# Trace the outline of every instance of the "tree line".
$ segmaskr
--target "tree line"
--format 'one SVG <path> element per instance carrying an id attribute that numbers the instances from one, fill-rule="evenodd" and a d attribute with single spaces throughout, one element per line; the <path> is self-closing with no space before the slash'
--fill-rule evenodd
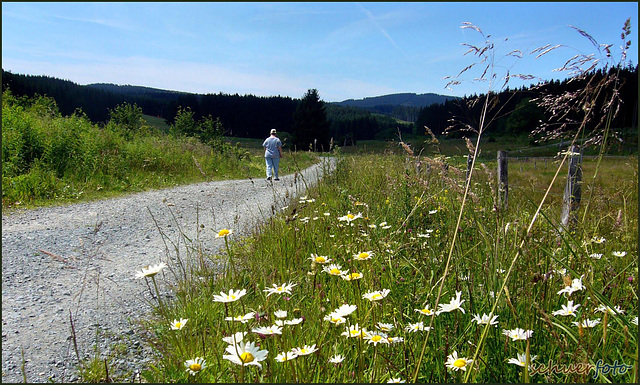
<path id="1" fill-rule="evenodd" d="M 622 128 L 637 128 L 638 112 L 638 67 L 629 66 L 622 68 L 599 69 L 582 78 L 576 78 L 550 81 L 543 84 L 515 89 L 507 89 L 492 96 L 492 103 L 500 108 L 494 108 L 491 122 L 487 129 L 488 134 L 494 136 L 530 134 L 539 126 L 541 121 L 548 121 L 552 117 L 534 101 L 543 94 L 560 95 L 567 92 L 575 92 L 586 87 L 588 82 L 596 83 L 606 76 L 617 72 L 621 84 L 619 96 L 622 101 L 621 107 L 616 117 L 611 123 L 611 127 Z M 455 130 L 455 122 L 462 121 L 472 127 L 478 127 L 482 104 L 473 101 L 484 100 L 486 94 L 469 96 L 456 100 L 451 100 L 422 108 L 414 126 L 414 133 L 421 134 L 425 132 L 425 125 L 436 135 L 447 134 L 458 137 L 465 135 L 463 130 Z M 601 110 L 607 102 L 602 96 L 596 102 L 595 108 Z M 566 116 L 567 120 L 579 120 L 576 113 Z"/>

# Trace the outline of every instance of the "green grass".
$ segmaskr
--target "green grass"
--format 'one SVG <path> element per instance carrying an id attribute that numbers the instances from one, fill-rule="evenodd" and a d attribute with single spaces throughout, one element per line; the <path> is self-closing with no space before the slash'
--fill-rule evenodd
<path id="1" fill-rule="evenodd" d="M 603 374 L 594 380 L 592 374 L 556 373 L 530 375 L 532 381 L 543 382 L 632 382 L 637 377 L 637 326 L 629 322 L 637 313 L 637 157 L 621 162 L 604 160 L 593 183 L 594 161 L 584 160 L 585 175 L 579 225 L 571 232 L 558 234 L 559 199 L 548 200 L 528 235 L 527 230 L 550 177 L 540 177 L 542 165 L 529 161 L 511 162 L 509 208 L 495 212 L 492 179 L 481 167 L 475 171 L 450 262 L 448 255 L 460 210 L 465 168 L 443 171 L 436 160 L 421 159 L 421 167 L 415 167 L 418 159 L 395 153 L 395 147 L 383 154 L 338 155 L 337 169 L 304 197 L 297 197 L 282 214 L 272 219 L 255 236 L 241 241 L 232 235 L 218 239 L 224 251 L 218 255 L 204 256 L 208 263 L 190 265 L 188 278 L 175 286 L 176 299 L 161 306 L 142 324 L 154 335 L 150 343 L 158 349 L 162 360 L 142 374 L 148 381 L 205 382 L 384 382 L 393 378 L 423 382 L 454 382 L 462 378 L 445 365 L 451 354 L 471 359 L 478 344 L 483 343 L 475 363 L 467 366 L 473 382 L 522 382 L 524 378 L 522 368 L 506 362 L 529 349 L 534 364 L 624 363 L 635 367 L 624 374 Z M 248 332 L 244 338 L 269 351 L 261 366 L 240 366 L 223 357 L 230 349 L 222 338 L 241 331 Z M 387 336 L 403 338 L 402 342 L 374 345 L 367 340 L 341 335 L 349 325 L 377 332 L 380 322 L 394 326 Z M 276 310 L 287 311 L 286 320 L 304 319 L 300 324 L 282 326 L 282 334 L 262 336 L 251 330 L 277 324 Z M 498 298 L 496 313 L 498 322 L 481 342 L 482 327 L 474 321 L 474 315 L 488 314 Z M 437 309 L 455 298 L 458 291 L 463 301 L 461 309 L 430 317 L 415 309 Z M 314 344 L 318 351 L 283 363 L 276 360 L 278 354 Z M 345 304 L 357 307 L 339 326 L 332 323 L 330 313 Z M 534 331 L 528 341 L 511 341 L 501 332 L 517 328 Z M 567 297 L 555 294 L 565 287 L 565 280 L 581 279 L 585 287 Z M 206 359 L 206 367 L 193 376 L 185 372 L 185 362 L 198 357 Z M 332 263 L 340 264 L 339 269 L 364 275 L 351 282 L 328 272 Z M 232 290 L 246 290 L 246 294 L 231 303 L 216 302 L 213 297 Z M 580 305 L 575 316 L 552 315 L 570 299 Z M 622 315 L 608 316 L 596 310 L 599 305 L 619 306 L 626 312 Z M 385 298 L 374 302 L 363 297 L 367 292 L 391 290 Z M 597 327 L 580 329 L 571 322 L 600 318 Z M 170 325 L 175 319 L 189 319 L 183 330 L 171 330 Z M 420 321 L 427 327 L 433 318 L 432 331 L 410 332 Z M 247 322 L 225 321 L 225 317 L 241 316 L 254 312 Z M 345 358 L 339 365 L 328 362 L 336 353 Z M 330 259 L 328 265 L 313 261 L 314 254 Z M 278 286 L 286 292 L 270 294 L 267 290 Z M 214 265 L 228 263 L 222 275 Z M 364 251 L 371 255 L 371 259 L 356 260 Z M 603 244 L 593 242 L 594 236 L 607 238 Z M 627 251 L 624 257 L 613 256 L 613 251 Z M 603 254 L 599 260 L 591 254 Z M 499 292 L 503 282 L 507 290 Z"/>
<path id="2" fill-rule="evenodd" d="M 61 116 L 51 98 L 17 98 L 6 90 L 3 94 L 2 135 L 2 205 L 4 214 L 15 208 L 29 208 L 107 198 L 137 192 L 213 180 L 255 178 L 265 175 L 263 152 L 255 146 L 255 141 L 234 141 L 219 148 L 213 148 L 193 138 L 167 134 L 168 126 L 159 118 L 144 116 L 147 124 L 135 132 L 121 128 L 110 122 L 103 126 L 94 125 L 83 115 Z M 280 165 L 281 175 L 290 174 L 318 162 L 317 156 L 306 152 L 294 154 L 287 151 Z"/>

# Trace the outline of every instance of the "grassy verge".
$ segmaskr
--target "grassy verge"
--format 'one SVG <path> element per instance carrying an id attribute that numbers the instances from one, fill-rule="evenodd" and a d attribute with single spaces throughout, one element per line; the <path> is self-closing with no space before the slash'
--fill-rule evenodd
<path id="1" fill-rule="evenodd" d="M 28 208 L 106 198 L 129 193 L 213 180 L 255 178 L 265 176 L 265 166 L 262 152 L 253 145 L 245 147 L 236 143 L 215 148 L 204 144 L 192 137 L 170 135 L 160 119 L 146 116 L 146 123 L 136 130 L 128 130 L 111 123 L 101 126 L 92 123 L 81 113 L 66 117 L 60 115 L 53 100 L 45 97 L 16 98 L 7 90 L 3 93 L 2 134 L 2 203 L 3 213 L 11 212 L 14 207 Z M 293 163 L 292 156 L 285 156 L 280 164 L 282 176 L 317 162 L 317 156 L 304 152 L 295 155 L 297 164 Z"/>
<path id="2" fill-rule="evenodd" d="M 495 178 L 490 164 L 475 174 L 459 228 L 455 228 L 460 209 L 465 169 L 443 164 L 443 159 L 410 157 L 390 151 L 384 154 L 339 155 L 337 169 L 304 197 L 299 197 L 252 238 L 235 243 L 233 232 L 221 231 L 218 242 L 227 246 L 207 264 L 190 263 L 188 279 L 175 286 L 176 301 L 159 303 L 153 317 L 143 322 L 163 359 L 142 375 L 151 382 L 381 382 L 412 379 L 415 373 L 418 382 L 457 382 L 469 370 L 473 382 L 518 382 L 530 379 L 537 382 L 630 382 L 637 379 L 637 158 L 626 163 L 603 161 L 599 173 L 608 177 L 591 180 L 593 165 L 586 159 L 583 191 L 597 191 L 584 197 L 581 211 L 589 198 L 589 213 L 579 212 L 580 224 L 570 233 L 558 233 L 559 200 L 551 200 L 542 208 L 542 217 L 527 236 L 527 227 L 549 181 L 539 163 L 511 163 L 509 208 L 495 211 Z M 471 361 L 486 321 L 492 324 L 475 362 Z M 624 373 L 603 372 L 602 365 L 625 365 Z M 454 231 L 459 233 L 449 266 L 447 256 Z M 214 265 L 227 264 L 223 274 Z M 512 262 L 513 274 L 504 280 Z"/>

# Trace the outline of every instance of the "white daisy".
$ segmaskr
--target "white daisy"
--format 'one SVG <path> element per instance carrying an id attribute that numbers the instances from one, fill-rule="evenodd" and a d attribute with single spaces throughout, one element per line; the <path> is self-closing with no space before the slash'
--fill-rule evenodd
<path id="1" fill-rule="evenodd" d="M 225 317 L 225 320 L 228 321 L 237 321 L 242 323 L 246 323 L 250 320 L 255 316 L 255 312 L 251 312 L 244 315 L 240 315 L 233 317 Z"/>
<path id="2" fill-rule="evenodd" d="M 436 312 L 437 315 L 443 312 L 450 312 L 455 310 L 459 310 L 465 313 L 464 309 L 462 307 L 461 309 L 461 304 L 466 301 L 464 300 L 460 300 L 461 294 L 461 293 L 462 292 L 456 291 L 456 297 L 451 299 L 450 303 L 448 304 L 439 304 L 439 308 Z"/>
<path id="3" fill-rule="evenodd" d="M 163 262 L 159 264 L 154 266 L 146 266 L 148 267 L 142 269 L 142 271 L 136 273 L 136 278 L 139 279 L 147 277 L 152 277 L 154 276 L 162 270 L 167 267 L 166 263 Z"/>
<path id="4" fill-rule="evenodd" d="M 371 301 L 378 301 L 385 298 L 390 292 L 390 290 L 388 289 L 384 289 L 381 291 L 374 291 L 365 293 L 362 297 L 363 299 L 367 299 Z"/>
<path id="5" fill-rule="evenodd" d="M 184 366 L 187 367 L 186 372 L 194 376 L 203 370 L 207 367 L 206 362 L 206 360 L 201 357 L 197 357 L 194 359 L 188 360 L 184 362 Z"/>
<path id="6" fill-rule="evenodd" d="M 511 341 L 522 340 L 526 340 L 532 336 L 533 332 L 532 330 L 525 330 L 520 328 L 516 328 L 511 330 L 503 329 L 503 334 L 507 336 L 513 340 Z"/>
<path id="7" fill-rule="evenodd" d="M 585 320 L 581 322 L 577 322 L 575 321 L 571 323 L 575 325 L 584 328 L 592 328 L 599 324 L 600 322 L 600 318 L 593 320 L 585 319 Z"/>
<path id="8" fill-rule="evenodd" d="M 491 317 L 488 315 L 483 313 L 482 317 L 481 317 L 477 314 L 473 316 L 473 321 L 476 321 L 478 325 L 485 324 L 493 325 L 497 325 L 498 324 L 497 319 L 498 315 Z"/>
<path id="9" fill-rule="evenodd" d="M 259 347 L 255 346 L 254 342 L 248 342 L 245 344 L 228 345 L 226 349 L 227 355 L 223 355 L 223 359 L 226 359 L 238 365 L 245 366 L 252 365 L 257 366 L 262 369 L 261 361 L 265 360 L 268 354 L 268 350 L 259 350 Z"/>
<path id="10" fill-rule="evenodd" d="M 239 299 L 246 294 L 246 289 L 243 289 L 239 291 L 234 291 L 232 288 L 229 293 L 230 294 L 223 293 L 225 292 L 220 292 L 220 295 L 213 295 L 213 300 L 216 302 L 222 302 L 224 303 L 233 302 Z"/>
<path id="11" fill-rule="evenodd" d="M 262 291 L 268 292 L 267 297 L 271 295 L 272 294 L 282 294 L 284 293 L 291 294 L 291 289 L 297 285 L 296 283 L 283 283 L 283 284 L 279 286 L 275 284 L 274 283 L 272 288 L 269 288 L 265 289 Z"/>
<path id="12" fill-rule="evenodd" d="M 186 324 L 188 320 L 189 319 L 180 319 L 179 321 L 175 319 L 171 325 L 171 329 L 174 330 L 181 330 Z"/>
<path id="13" fill-rule="evenodd" d="M 526 365 L 526 354 L 524 353 L 517 353 L 517 358 L 510 358 L 506 363 L 513 364 L 523 367 Z M 536 355 L 531 356 L 530 354 L 530 363 L 536 359 L 538 355 Z"/>
<path id="14" fill-rule="evenodd" d="M 455 351 L 450 355 L 448 356 L 445 365 L 448 368 L 457 371 L 461 370 L 466 371 L 466 367 L 474 361 L 463 357 L 458 357 L 457 351 Z"/>
<path id="15" fill-rule="evenodd" d="M 243 340 L 247 333 L 248 332 L 238 332 L 230 336 L 222 338 L 223 342 L 225 342 L 230 345 L 234 345 L 239 343 Z"/>
<path id="16" fill-rule="evenodd" d="M 567 305 L 561 305 L 562 307 L 561 309 L 556 311 L 552 312 L 553 315 L 568 316 L 572 316 L 576 317 L 575 311 L 578 310 L 576 309 L 582 305 L 578 304 L 574 306 L 573 301 L 568 301 Z"/>

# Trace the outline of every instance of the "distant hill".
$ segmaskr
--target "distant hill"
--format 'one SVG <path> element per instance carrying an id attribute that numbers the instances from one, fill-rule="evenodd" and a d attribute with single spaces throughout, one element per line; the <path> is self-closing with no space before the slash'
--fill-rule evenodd
<path id="1" fill-rule="evenodd" d="M 418 94 L 412 93 L 400 93 L 371 97 L 367 97 L 363 99 L 349 99 L 335 104 L 346 106 L 350 106 L 362 108 L 372 108 L 378 106 L 389 105 L 398 106 L 419 107 L 423 107 L 435 104 L 441 104 L 448 100 L 457 99 L 458 97 L 442 95 L 433 93 Z"/>
<path id="2" fill-rule="evenodd" d="M 86 87 L 114 93 L 132 96 L 138 96 L 159 97 L 163 99 L 169 98 L 176 99 L 181 95 L 188 95 L 189 93 L 185 92 L 166 90 L 143 86 L 124 85 L 120 85 L 108 83 L 93 83 L 91 84 L 87 84 Z"/>
<path id="3" fill-rule="evenodd" d="M 400 93 L 371 97 L 367 97 L 363 99 L 350 99 L 340 102 L 332 103 L 342 106 L 354 107 L 364 109 L 374 113 L 378 113 L 390 116 L 406 121 L 415 122 L 419 113 L 422 108 L 436 104 L 443 104 L 448 100 L 457 99 L 457 97 L 443 95 L 432 93 L 419 94 L 411 93 Z"/>

